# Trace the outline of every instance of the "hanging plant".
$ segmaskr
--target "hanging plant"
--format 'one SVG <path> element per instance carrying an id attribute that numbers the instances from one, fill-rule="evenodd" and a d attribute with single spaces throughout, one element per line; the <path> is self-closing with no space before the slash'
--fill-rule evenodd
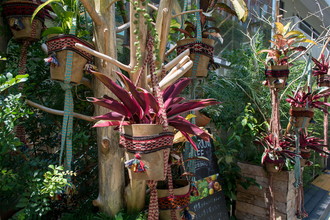
<path id="1" fill-rule="evenodd" d="M 307 47 L 301 46 L 295 46 L 296 44 L 301 43 L 309 43 L 316 44 L 315 42 L 306 38 L 302 32 L 295 30 L 290 30 L 290 22 L 284 26 L 281 22 L 275 22 L 276 29 L 276 33 L 270 41 L 273 45 L 273 47 L 269 49 L 264 49 L 258 52 L 258 54 L 263 53 L 267 53 L 267 57 L 264 63 L 266 67 L 265 74 L 267 78 L 267 85 L 271 88 L 278 88 L 280 89 L 285 87 L 289 72 L 290 60 L 294 55 L 298 56 L 300 52 L 305 51 Z"/>
<path id="2" fill-rule="evenodd" d="M 317 77 L 317 82 L 319 87 L 330 87 L 330 61 L 329 57 L 326 61 L 325 55 L 323 53 L 321 56 L 321 62 L 316 59 L 312 57 L 312 59 L 315 64 L 315 66 L 313 70 L 313 75 Z"/>

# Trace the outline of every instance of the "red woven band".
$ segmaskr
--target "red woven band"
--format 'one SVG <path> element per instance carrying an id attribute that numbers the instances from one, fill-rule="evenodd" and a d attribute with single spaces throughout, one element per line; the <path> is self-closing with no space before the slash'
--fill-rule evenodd
<path id="1" fill-rule="evenodd" d="M 276 77 L 288 77 L 289 73 L 289 70 L 288 69 L 282 70 L 270 70 L 266 69 L 265 71 L 265 75 L 267 76 Z"/>
<path id="2" fill-rule="evenodd" d="M 183 195 L 174 195 L 172 198 L 171 196 L 167 197 L 158 198 L 158 201 L 159 209 L 164 210 L 175 209 L 184 208 L 188 206 L 190 202 L 190 189 L 189 192 L 187 194 Z"/>
<path id="3" fill-rule="evenodd" d="M 300 111 L 302 110 L 297 111 L 297 110 L 290 109 L 290 116 L 297 117 L 304 117 L 313 118 L 314 114 L 314 112 L 309 110 L 304 110 Z"/>
<path id="4" fill-rule="evenodd" d="M 75 43 L 79 43 L 83 45 L 93 49 L 94 47 L 90 44 L 85 41 L 84 41 L 73 35 L 61 35 L 54 37 L 47 40 L 46 43 L 48 49 L 48 53 L 49 55 L 53 53 L 54 52 L 56 52 L 64 50 L 71 50 L 79 54 L 90 62 L 92 59 L 92 55 L 75 47 Z"/>
<path id="5" fill-rule="evenodd" d="M 214 49 L 214 47 L 204 43 L 200 42 L 194 42 L 190 43 L 183 45 L 177 47 L 177 53 L 179 54 L 183 52 L 184 51 L 189 48 L 190 49 L 190 53 L 196 53 L 204 55 L 209 57 L 212 59 L 213 59 Z"/>
<path id="6" fill-rule="evenodd" d="M 322 86 L 330 86 L 330 75 L 325 74 L 323 75 L 319 75 L 317 79 L 317 82 L 320 87 L 320 84 L 322 84 Z"/>
<path id="7" fill-rule="evenodd" d="M 35 3 L 31 2 L 5 2 L 7 3 L 3 3 L 3 15 L 8 18 L 13 17 L 23 17 L 32 16 L 35 10 L 39 5 Z M 40 10 L 36 16 L 39 20 L 44 21 L 45 16 L 49 16 L 48 12 L 45 10 Z"/>
<path id="8" fill-rule="evenodd" d="M 172 147 L 174 135 L 173 132 L 164 132 L 157 135 L 150 136 L 134 137 L 129 135 L 123 134 L 120 135 L 120 145 L 125 148 L 128 152 L 133 153 L 140 153 L 145 154 L 154 152 L 163 149 Z"/>

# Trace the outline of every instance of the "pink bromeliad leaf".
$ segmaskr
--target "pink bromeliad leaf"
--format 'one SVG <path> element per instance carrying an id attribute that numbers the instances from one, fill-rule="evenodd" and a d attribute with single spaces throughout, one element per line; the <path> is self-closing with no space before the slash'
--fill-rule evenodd
<path id="1" fill-rule="evenodd" d="M 119 98 L 126 107 L 131 113 L 132 115 L 136 115 L 141 119 L 143 116 L 143 111 L 141 107 L 133 96 L 130 95 L 125 89 L 121 87 L 104 74 L 95 71 L 91 71 L 91 73 L 97 77 L 106 87 L 110 89 L 111 92 Z"/>
<path id="2" fill-rule="evenodd" d="M 129 125 L 129 123 L 125 121 L 121 122 L 123 121 L 107 121 L 101 120 L 97 122 L 93 127 L 106 127 L 110 126 Z"/>
<path id="3" fill-rule="evenodd" d="M 101 106 L 109 109 L 122 115 L 127 117 L 131 117 L 132 116 L 130 111 L 128 111 L 128 110 L 124 105 L 110 97 L 106 96 L 103 97 L 105 98 L 98 99 L 100 98 L 88 97 L 87 96 L 87 100 Z"/>
<path id="4" fill-rule="evenodd" d="M 119 112 L 111 112 L 107 113 L 103 115 L 92 117 L 93 119 L 102 120 L 121 120 L 126 116 L 122 116 L 124 115 L 117 113 Z"/>

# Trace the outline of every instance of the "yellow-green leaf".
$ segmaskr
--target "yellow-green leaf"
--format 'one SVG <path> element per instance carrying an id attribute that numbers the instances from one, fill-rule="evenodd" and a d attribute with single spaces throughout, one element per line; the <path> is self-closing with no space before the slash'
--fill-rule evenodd
<path id="1" fill-rule="evenodd" d="M 239 19 L 240 20 L 244 22 L 244 20 L 245 22 L 248 16 L 248 9 L 245 2 L 243 1 L 245 0 L 230 0 L 234 7 L 235 13 L 236 11 L 237 16 Z"/>
<path id="2" fill-rule="evenodd" d="M 284 28 L 283 24 L 279 22 L 275 22 L 276 32 L 278 34 L 282 34 L 283 36 L 284 32 Z"/>
<path id="3" fill-rule="evenodd" d="M 288 22 L 284 27 L 283 30 L 283 34 L 287 33 L 290 27 L 291 23 L 292 22 Z"/>
<path id="4" fill-rule="evenodd" d="M 31 24 L 33 20 L 37 13 L 41 10 L 47 5 L 53 2 L 61 2 L 61 0 L 49 0 L 45 2 L 37 7 L 34 12 L 31 19 Z"/>
<path id="5" fill-rule="evenodd" d="M 315 45 L 316 45 L 318 44 L 314 41 L 309 39 L 304 39 L 299 41 L 300 42 L 311 43 Z"/>
<path id="6" fill-rule="evenodd" d="M 288 38 L 289 36 L 296 35 L 303 35 L 303 33 L 299 31 L 295 30 L 291 31 L 290 31 L 283 37 Z"/>

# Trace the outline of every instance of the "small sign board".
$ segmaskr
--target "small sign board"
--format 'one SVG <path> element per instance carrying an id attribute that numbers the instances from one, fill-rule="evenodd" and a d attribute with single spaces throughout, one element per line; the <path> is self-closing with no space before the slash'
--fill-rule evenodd
<path id="1" fill-rule="evenodd" d="M 225 198 L 223 193 L 218 175 L 219 171 L 216 158 L 214 153 L 215 149 L 212 140 L 208 141 L 205 141 L 199 138 L 198 138 L 196 142 L 198 149 L 196 157 L 204 157 L 208 158 L 208 161 L 204 160 L 198 160 L 194 161 L 194 165 L 195 175 L 197 181 L 196 186 L 199 192 L 199 196 L 193 197 L 191 199 L 191 203 L 189 206 L 189 210 L 195 214 L 195 220 L 229 220 L 229 216 L 227 211 Z"/>

